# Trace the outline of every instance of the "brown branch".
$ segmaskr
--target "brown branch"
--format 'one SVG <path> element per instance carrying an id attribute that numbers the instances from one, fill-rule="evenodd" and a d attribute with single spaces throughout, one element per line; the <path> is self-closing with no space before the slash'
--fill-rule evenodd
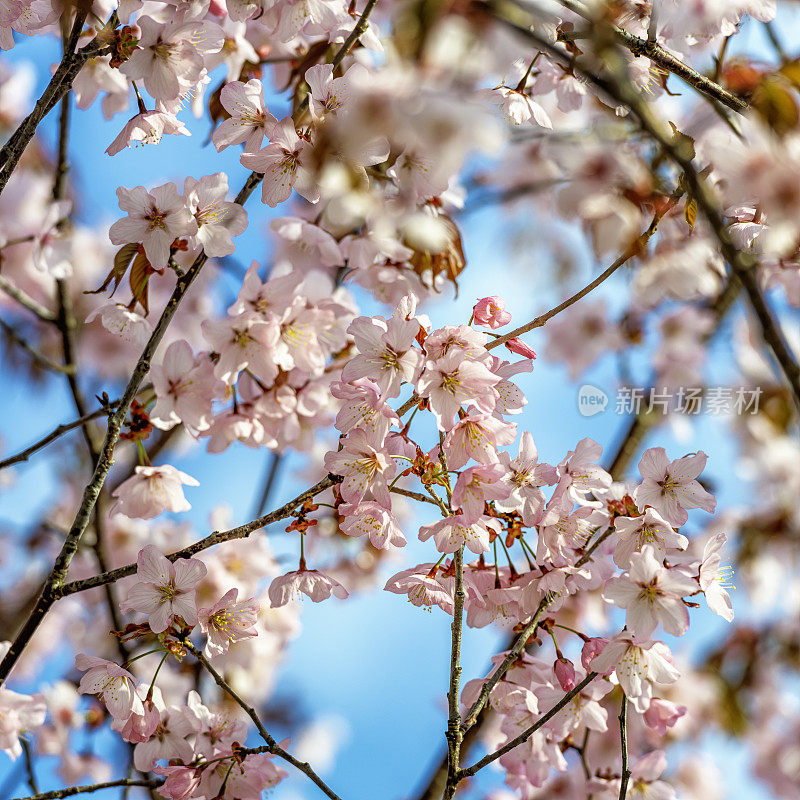
<path id="1" fill-rule="evenodd" d="M 221 543 L 235 539 L 246 538 L 252 533 L 273 523 L 292 516 L 293 512 L 304 502 L 336 484 L 342 479 L 337 476 L 329 475 L 276 510 L 245 524 L 226 531 L 215 531 L 208 536 L 178 551 L 165 555 L 172 562 L 178 559 L 191 557 L 204 550 Z M 93 588 L 115 582 L 120 579 L 136 573 L 137 564 L 133 563 L 92 577 L 67 583 L 55 589 L 53 593 L 56 599 Z"/>
<path id="2" fill-rule="evenodd" d="M 642 38 L 612 24 L 611 28 L 619 43 L 637 57 L 646 57 L 665 72 L 675 75 L 697 91 L 714 101 L 718 102 L 739 113 L 745 112 L 748 107 L 747 102 L 678 59 L 655 41 L 654 37 Z M 572 0 L 558 0 L 562 5 L 593 25 L 598 20 L 585 8 Z"/>
<path id="3" fill-rule="evenodd" d="M 617 103 L 628 107 L 642 129 L 661 149 L 666 157 L 682 171 L 687 190 L 698 206 L 718 243 L 721 253 L 745 291 L 751 306 L 759 322 L 763 339 L 772 353 L 791 389 L 796 406 L 800 411 L 800 365 L 791 351 L 780 326 L 766 300 L 759 285 L 757 271 L 758 263 L 753 254 L 741 251 L 734 245 L 715 197 L 693 162 L 694 153 L 669 131 L 629 80 L 625 64 L 616 47 L 604 46 L 601 54 L 606 59 L 607 77 L 599 77 L 576 63 L 574 59 L 532 30 L 499 14 L 496 18 L 526 38 L 583 77 Z"/>
<path id="4" fill-rule="evenodd" d="M 495 761 L 528 739 L 533 733 L 544 725 L 560 711 L 576 696 L 597 677 L 597 673 L 589 672 L 586 677 L 563 697 L 556 705 L 543 715 L 533 724 L 516 737 L 512 739 L 497 750 L 481 759 L 470 767 L 464 769 L 459 772 L 459 780 L 472 776 L 489 764 Z"/>
<path id="5" fill-rule="evenodd" d="M 14 455 L 0 461 L 0 470 L 17 463 L 24 462 L 32 455 L 45 447 L 63 435 L 88 422 L 103 416 L 107 416 L 110 410 L 116 406 L 119 401 L 115 400 L 106 408 L 101 408 L 71 422 L 59 425 L 48 434 L 34 444 Z"/>
<path id="6" fill-rule="evenodd" d="M 1 275 L 0 276 L 0 290 L 15 300 L 22 306 L 33 313 L 41 320 L 45 322 L 54 322 L 57 316 Z"/>
<path id="7" fill-rule="evenodd" d="M 619 796 L 619 800 L 626 800 L 627 788 L 631 773 L 628 764 L 627 722 L 627 712 L 628 700 L 623 691 L 621 707 L 619 718 L 621 749 L 622 770 Z"/>
<path id="8" fill-rule="evenodd" d="M 453 797 L 458 781 L 458 774 L 460 767 L 460 751 L 463 734 L 459 709 L 460 680 L 462 671 L 461 662 L 461 646 L 464 602 L 465 598 L 463 564 L 464 546 L 463 544 L 455 551 L 453 562 L 455 574 L 454 604 L 453 619 L 451 625 L 451 650 L 449 690 L 447 695 L 448 701 L 448 723 L 446 737 L 448 749 L 448 774 L 442 800 L 449 800 Z"/>
<path id="9" fill-rule="evenodd" d="M 219 687 L 239 705 L 253 722 L 260 736 L 267 744 L 266 751 L 286 761 L 308 776 L 331 800 L 341 800 L 337 794 L 318 776 L 308 762 L 301 762 L 277 744 L 276 740 L 268 733 L 255 710 L 230 686 L 199 649 L 189 642 L 185 640 L 184 645 L 198 660 L 212 676 Z M 258 748 L 257 752 L 262 752 L 262 748 Z"/>
<path id="10" fill-rule="evenodd" d="M 37 794 L 23 798 L 17 798 L 17 800 L 59 800 L 81 794 L 92 793 L 108 788 L 121 787 L 142 787 L 153 788 L 161 784 L 154 781 L 144 780 L 118 779 L 117 780 L 89 785 L 69 787 Z"/>
<path id="11" fill-rule="evenodd" d="M 30 345 L 18 331 L 4 320 L 0 317 L 0 327 L 6 334 L 11 342 L 27 353 L 35 363 L 39 365 L 40 367 L 58 374 L 69 374 L 72 367 L 64 366 L 54 361 Z"/>

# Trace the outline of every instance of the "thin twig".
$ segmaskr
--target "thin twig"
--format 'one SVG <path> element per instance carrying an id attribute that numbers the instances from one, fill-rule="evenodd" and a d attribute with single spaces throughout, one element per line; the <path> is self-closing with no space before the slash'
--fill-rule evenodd
<path id="1" fill-rule="evenodd" d="M 463 566 L 464 544 L 455 551 L 453 563 L 455 574 L 454 609 L 451 627 L 451 651 L 448 699 L 448 724 L 446 737 L 448 748 L 448 776 L 442 800 L 451 800 L 458 782 L 458 774 L 460 767 L 460 748 L 463 735 L 459 710 L 460 679 L 462 670 L 461 663 L 461 645 L 464 602 L 465 598 Z"/>
<path id="2" fill-rule="evenodd" d="M 25 737 L 20 737 L 20 743 L 23 750 L 25 766 L 27 777 L 27 781 L 31 791 L 35 794 L 39 793 L 38 783 L 36 778 L 33 760 L 33 752 L 29 742 Z"/>
<path id="3" fill-rule="evenodd" d="M 471 766 L 460 771 L 459 775 L 461 779 L 472 776 L 489 764 L 495 761 L 525 741 L 537 730 L 550 720 L 597 677 L 597 673 L 591 672 L 571 690 L 551 709 L 541 717 L 535 723 L 494 752 L 486 756 Z"/>
<path id="4" fill-rule="evenodd" d="M 0 470 L 17 463 L 24 462 L 32 455 L 45 447 L 63 435 L 88 422 L 106 415 L 120 402 L 116 399 L 106 408 L 101 408 L 71 422 L 59 425 L 48 434 L 34 444 L 14 455 L 0 461 Z"/>
<path id="5" fill-rule="evenodd" d="M 75 368 L 64 366 L 54 361 L 30 345 L 19 332 L 4 320 L 0 317 L 0 327 L 12 342 L 26 352 L 40 367 L 58 374 L 69 374 L 70 370 Z"/>
<path id="6" fill-rule="evenodd" d="M 104 789 L 124 786 L 143 787 L 153 788 L 161 784 L 154 781 L 142 780 L 132 780 L 127 778 L 106 782 L 89 785 L 69 787 L 37 794 L 23 798 L 17 798 L 17 800 L 59 800 L 81 794 L 93 793 Z"/>
<path id="7" fill-rule="evenodd" d="M 340 478 L 329 474 L 316 484 L 305 490 L 292 500 L 270 513 L 238 527 L 224 531 L 215 531 L 208 536 L 178 551 L 165 555 L 172 562 L 178 559 L 191 557 L 204 550 L 221 543 L 235 539 L 246 538 L 252 533 L 273 523 L 289 517 L 304 502 L 339 482 Z M 59 598 L 117 581 L 136 572 L 137 564 L 133 563 L 92 577 L 67 583 L 54 590 L 55 597 Z"/>
<path id="8" fill-rule="evenodd" d="M 0 276 L 0 289 L 9 296 L 15 300 L 22 306 L 37 316 L 41 321 L 53 323 L 57 316 L 1 275 Z"/>
<path id="9" fill-rule="evenodd" d="M 547 607 L 556 599 L 557 595 L 548 592 L 541 600 L 533 616 L 516 638 L 503 661 L 492 673 L 482 686 L 477 698 L 468 712 L 461 726 L 464 732 L 475 724 L 478 715 L 486 704 L 491 692 L 516 660 L 526 644 L 529 638 L 535 631 Z"/>
<path id="10" fill-rule="evenodd" d="M 628 701 L 627 696 L 623 693 L 621 707 L 619 718 L 621 749 L 622 769 L 620 787 L 619 800 L 625 800 L 626 798 L 628 784 L 631 774 L 628 764 L 627 723 L 627 711 Z"/>
<path id="11" fill-rule="evenodd" d="M 239 705 L 253 722 L 260 736 L 267 744 L 266 751 L 275 755 L 291 764 L 306 775 L 332 800 L 341 800 L 337 794 L 318 776 L 308 762 L 301 762 L 277 744 L 276 740 L 268 733 L 255 710 L 230 686 L 199 649 L 187 641 L 183 644 L 198 660 L 212 676 L 219 687 Z"/>

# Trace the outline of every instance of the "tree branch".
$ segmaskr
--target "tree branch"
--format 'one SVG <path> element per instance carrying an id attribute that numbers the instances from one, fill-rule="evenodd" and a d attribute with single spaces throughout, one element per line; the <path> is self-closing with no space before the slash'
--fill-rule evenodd
<path id="1" fill-rule="evenodd" d="M 533 733 L 544 725 L 568 704 L 576 696 L 597 677 L 597 673 L 591 672 L 571 690 L 551 709 L 541 717 L 532 725 L 516 737 L 512 739 L 497 750 L 481 759 L 470 767 L 460 771 L 459 779 L 472 776 L 489 764 L 495 761 L 528 739 Z"/>
<path id="2" fill-rule="evenodd" d="M 460 679 L 462 670 L 461 663 L 461 645 L 464 602 L 465 598 L 463 566 L 464 544 L 455 551 L 453 560 L 455 575 L 454 610 L 451 631 L 450 681 L 448 695 L 448 725 L 446 737 L 448 748 L 448 776 L 442 800 L 451 800 L 458 782 L 457 776 L 460 766 L 460 748 L 463 734 L 459 709 Z"/>
<path id="3" fill-rule="evenodd" d="M 115 400 L 106 408 L 97 409 L 69 423 L 59 425 L 48 434 L 34 444 L 14 455 L 0 461 L 0 470 L 17 463 L 24 462 L 32 455 L 45 447 L 63 435 L 88 422 L 106 415 L 118 404 L 119 400 Z"/>
<path id="4" fill-rule="evenodd" d="M 0 276 L 0 289 L 16 301 L 22 306 L 33 313 L 42 321 L 51 323 L 55 321 L 56 315 L 39 303 L 1 275 Z"/>
<path id="5" fill-rule="evenodd" d="M 292 516 L 293 512 L 304 502 L 341 481 L 338 476 L 329 475 L 276 510 L 245 524 L 226 531 L 217 531 L 187 547 L 166 555 L 169 560 L 174 562 L 178 559 L 191 557 L 204 550 L 223 542 L 235 539 L 246 538 L 252 533 L 273 523 Z M 92 577 L 67 583 L 54 590 L 54 595 L 56 599 L 110 583 L 135 573 L 138 565 L 134 563 Z"/>
<path id="6" fill-rule="evenodd" d="M 81 794 L 92 793 L 108 788 L 121 787 L 142 787 L 153 788 L 159 785 L 156 781 L 120 779 L 117 780 L 89 785 L 69 787 L 37 794 L 23 798 L 17 798 L 17 800 L 59 800 Z"/>
<path id="7" fill-rule="evenodd" d="M 307 762 L 301 762 L 277 744 L 276 740 L 268 733 L 255 710 L 231 687 L 198 648 L 187 640 L 183 644 L 198 660 L 212 676 L 219 687 L 239 705 L 253 722 L 260 736 L 267 744 L 266 751 L 275 755 L 291 764 L 306 775 L 332 800 L 342 800 L 317 774 Z"/>
<path id="8" fill-rule="evenodd" d="M 16 331 L 17 330 L 0 317 L 0 327 L 6 334 L 11 341 L 23 350 L 41 367 L 52 372 L 59 374 L 69 374 L 69 371 L 75 368 L 64 366 L 54 361 L 36 349 L 25 340 L 23 336 Z"/>
<path id="9" fill-rule="evenodd" d="M 627 696 L 623 693 L 619 719 L 621 748 L 622 770 L 620 786 L 619 800 L 625 800 L 626 798 L 628 784 L 631 773 L 628 764 L 627 725 L 627 709 L 628 703 Z"/>

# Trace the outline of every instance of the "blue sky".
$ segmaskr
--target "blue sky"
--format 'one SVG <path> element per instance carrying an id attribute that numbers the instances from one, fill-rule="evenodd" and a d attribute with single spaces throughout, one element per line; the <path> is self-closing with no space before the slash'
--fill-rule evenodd
<path id="1" fill-rule="evenodd" d="M 431 614 L 413 607 L 399 596 L 379 591 L 347 600 L 304 605 L 302 636 L 293 643 L 279 683 L 278 697 L 299 698 L 308 715 L 339 715 L 347 719 L 351 731 L 327 780 L 347 800 L 379 796 L 389 798 L 410 797 L 442 748 L 445 723 L 444 704 L 449 658 L 449 618 L 435 609 Z M 70 177 L 81 189 L 80 215 L 86 222 L 117 218 L 116 187 L 163 182 L 225 170 L 234 192 L 248 173 L 239 165 L 237 147 L 218 154 L 207 141 L 209 122 L 188 120 L 193 137 L 166 137 L 158 147 L 132 148 L 110 159 L 104 151 L 123 123 L 123 116 L 105 123 L 97 107 L 74 115 L 72 141 L 78 144 Z M 497 235 L 505 223 L 496 208 L 472 214 L 464 226 L 468 261 L 458 301 L 448 297 L 424 309 L 436 323 L 467 321 L 474 299 L 489 294 L 503 295 L 517 325 L 559 302 L 562 290 L 547 288 L 548 272 L 534 264 L 514 269 L 511 250 Z M 563 369 L 540 358 L 533 373 L 519 379 L 530 401 L 517 424 L 532 431 L 542 459 L 554 464 L 585 435 L 611 450 L 628 422 L 610 410 L 591 418 L 581 417 L 576 406 L 577 389 Z M 248 520 L 268 454 L 236 445 L 220 456 L 207 457 L 201 447 L 189 451 L 175 464 L 200 480 L 201 488 L 186 491 L 193 508 L 184 516 L 193 522 L 200 537 L 208 530 L 208 513 L 221 501 L 233 508 L 234 524 Z M 4 452 L 14 452 L 73 415 L 63 382 L 54 379 L 33 387 L 7 378 L 0 394 L 0 432 Z M 712 455 L 708 467 L 721 508 L 739 503 L 744 485 L 731 469 L 736 454 L 724 418 L 701 417 L 688 441 L 678 442 L 666 427 L 654 437 L 673 457 L 702 448 Z M 16 470 L 16 485 L 0 494 L 0 523 L 18 531 L 54 498 L 57 464 L 44 452 Z M 740 750 L 712 739 L 707 746 L 724 773 L 728 800 L 750 800 L 767 796 L 747 778 Z M 269 210 L 255 196 L 248 206 L 250 226 L 240 239 L 236 259 L 243 264 L 268 258 L 268 219 L 287 213 L 285 209 Z M 463 662 L 465 680 L 485 673 L 490 655 L 503 638 L 490 632 L 466 629 Z M 49 63 L 57 58 L 56 42 L 26 41 L 8 57 L 35 63 L 41 89 Z M 695 648 L 713 641 L 724 625 L 703 608 L 694 613 L 699 624 L 691 635 Z M 607 358 L 581 380 L 613 392 L 616 385 L 615 362 Z M 302 487 L 293 473 L 303 462 L 293 456 L 274 490 L 275 505 Z M 711 359 L 726 370 L 730 363 L 730 337 L 724 329 L 712 346 Z M 314 788 L 294 779 L 275 793 L 278 798 L 319 796 Z M 584 284 L 601 267 L 585 254 L 574 287 Z M 430 549 L 415 541 L 415 528 L 409 529 L 409 559 L 428 560 Z M 601 290 L 611 305 L 619 306 L 615 291 L 626 279 L 621 274 Z M 270 535 L 276 551 L 293 552 L 292 543 L 277 530 Z M 526 339 L 536 350 L 543 350 L 544 335 L 540 330 Z M 14 767 L 0 754 L 0 786 Z M 46 141 L 53 141 L 55 114 L 43 124 Z M 645 386 L 648 374 L 643 368 L 637 375 Z M 39 411 L 29 413 L 32 397 Z M 378 310 L 374 303 L 365 302 L 363 308 Z M 50 770 L 42 766 L 43 785 Z M 677 651 L 688 642 L 673 642 Z"/>

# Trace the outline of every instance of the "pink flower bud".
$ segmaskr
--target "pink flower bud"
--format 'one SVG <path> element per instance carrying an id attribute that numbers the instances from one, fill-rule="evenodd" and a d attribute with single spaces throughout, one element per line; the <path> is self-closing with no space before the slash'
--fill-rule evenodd
<path id="1" fill-rule="evenodd" d="M 643 716 L 646 725 L 662 736 L 666 734 L 668 728 L 672 727 L 677 721 L 681 717 L 685 714 L 687 710 L 685 706 L 679 706 L 669 701 L 657 698 L 651 700 L 649 707 Z"/>
<path id="2" fill-rule="evenodd" d="M 477 324 L 489 327 L 493 329 L 506 325 L 511 320 L 511 314 L 505 311 L 505 305 L 503 300 L 495 295 L 478 300 L 473 309 L 473 319 Z"/>
<path id="3" fill-rule="evenodd" d="M 569 691 L 574 688 L 576 681 L 575 669 L 572 662 L 560 656 L 555 662 L 553 668 L 556 676 L 562 688 L 565 692 Z"/>
<path id="4" fill-rule="evenodd" d="M 140 743 L 149 741 L 159 724 L 161 720 L 160 714 L 151 700 L 144 701 L 144 714 L 131 713 L 131 715 L 121 728 L 116 728 L 112 722 L 112 727 L 118 730 L 122 738 L 126 741 L 132 743 Z"/>
<path id="5" fill-rule="evenodd" d="M 597 637 L 588 639 L 584 644 L 581 655 L 581 662 L 584 668 L 588 671 L 592 671 L 591 661 L 603 651 L 608 642 L 606 638 Z M 613 671 L 613 667 L 609 672 L 604 674 L 609 674 Z"/>
<path id="6" fill-rule="evenodd" d="M 164 797 L 171 798 L 171 800 L 185 800 L 191 796 L 200 783 L 200 773 L 191 767 L 177 766 L 156 766 L 153 770 L 156 774 L 168 776 L 166 780 L 156 791 Z"/>
<path id="7" fill-rule="evenodd" d="M 535 359 L 537 357 L 535 351 L 530 347 L 521 341 L 518 337 L 515 337 L 505 342 L 505 347 L 512 352 L 527 358 Z"/>

